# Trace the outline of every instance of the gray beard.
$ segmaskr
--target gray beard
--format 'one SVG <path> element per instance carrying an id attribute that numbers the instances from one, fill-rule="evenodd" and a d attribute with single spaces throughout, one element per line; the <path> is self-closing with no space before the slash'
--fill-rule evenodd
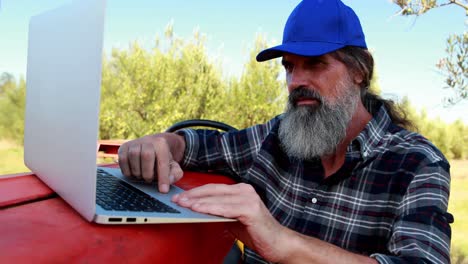
<path id="1" fill-rule="evenodd" d="M 317 93 L 311 90 L 303 91 L 311 94 L 322 102 L 318 107 L 302 106 L 296 106 L 291 98 L 294 92 L 291 92 L 286 111 L 279 125 L 279 138 L 283 149 L 288 156 L 301 160 L 310 160 L 320 157 L 329 155 L 335 152 L 338 145 L 345 138 L 348 125 L 353 115 L 360 97 L 353 88 L 349 80 L 345 80 L 335 87 L 338 91 L 344 91 L 336 103 L 333 106 Z"/>

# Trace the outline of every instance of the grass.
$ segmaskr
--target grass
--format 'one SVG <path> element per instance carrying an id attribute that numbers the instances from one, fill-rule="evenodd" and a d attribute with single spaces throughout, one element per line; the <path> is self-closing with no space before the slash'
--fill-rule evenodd
<path id="1" fill-rule="evenodd" d="M 23 147 L 5 140 L 0 140 L 0 175 L 11 174 L 31 171 L 24 165 L 23 161 L 23 157 L 24 151 Z M 99 158 L 97 161 L 98 164 L 104 164 L 113 163 L 116 161 L 111 158 Z"/>
<path id="2" fill-rule="evenodd" d="M 452 263 L 468 263 L 468 197 L 467 193 L 468 187 L 468 160 L 463 161 L 451 161 L 451 174 L 452 178 L 451 185 L 451 192 L 449 204 L 449 212 L 453 214 L 455 219 L 454 223 L 452 225 L 452 252 L 457 252 L 457 256 L 462 254 L 466 256 L 464 261 L 458 261 L 452 260 Z"/>
<path id="3" fill-rule="evenodd" d="M 5 140 L 0 140 L 0 175 L 16 173 L 25 172 L 31 171 L 23 164 L 23 147 L 10 142 Z"/>
<path id="4" fill-rule="evenodd" d="M 462 161 L 451 161 L 451 173 L 452 177 L 451 188 L 451 192 L 449 206 L 449 212 L 454 215 L 455 221 L 452 225 L 452 263 L 468 263 L 468 197 L 467 193 L 468 187 L 468 160 L 464 160 Z M 23 148 L 19 146 L 4 140 L 0 140 L 0 175 L 13 173 L 26 172 L 30 170 L 23 165 Z"/>

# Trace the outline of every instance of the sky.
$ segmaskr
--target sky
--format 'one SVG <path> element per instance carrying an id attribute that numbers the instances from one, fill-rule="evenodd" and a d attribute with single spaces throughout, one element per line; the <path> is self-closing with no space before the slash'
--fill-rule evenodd
<path id="1" fill-rule="evenodd" d="M 173 23 L 175 35 L 182 38 L 190 38 L 195 30 L 205 35 L 208 55 L 215 61 L 221 61 L 223 74 L 238 76 L 247 60 L 257 34 L 263 34 L 272 46 L 281 43 L 284 24 L 292 9 L 298 4 L 300 0 L 243 0 L 231 1 L 209 0 L 141 0 L 135 1 L 107 0 L 104 42 L 104 50 L 108 55 L 113 48 L 126 49 L 132 41 L 137 41 L 144 47 L 152 47 L 157 36 L 163 38 L 164 30 L 169 23 Z M 418 18 L 395 16 L 400 8 L 388 0 L 343 0 L 343 2 L 355 10 L 361 21 L 368 46 L 374 55 L 379 82 L 384 96 L 398 100 L 406 96 L 418 110 L 425 109 L 431 118 L 439 117 L 446 122 L 452 122 L 460 118 L 468 125 L 468 99 L 452 107 L 444 107 L 441 100 L 452 93 L 444 88 L 444 78 L 434 65 L 445 56 L 446 40 L 450 34 L 465 32 L 468 26 L 464 10 L 456 6 L 448 6 L 432 10 Z M 0 0 L 0 72 L 11 72 L 15 77 L 26 76 L 27 40 L 29 18 L 34 15 L 69 2 L 71 0 Z"/>

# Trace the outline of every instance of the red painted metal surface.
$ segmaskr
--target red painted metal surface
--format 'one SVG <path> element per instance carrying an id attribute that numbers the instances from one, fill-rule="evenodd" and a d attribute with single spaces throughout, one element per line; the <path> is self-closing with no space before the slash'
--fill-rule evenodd
<path id="1" fill-rule="evenodd" d="M 122 144 L 127 141 L 125 140 L 98 140 L 97 148 L 98 156 L 98 157 L 103 158 L 113 158 L 117 159 L 118 154 L 118 150 L 121 144 Z"/>
<path id="2" fill-rule="evenodd" d="M 53 195 L 52 191 L 33 175 L 0 179 L 0 263 L 221 263 L 234 241 L 228 230 L 229 226 L 236 223 L 170 224 L 148 225 L 100 225 L 87 222 L 60 198 Z M 187 189 L 208 183 L 233 183 L 230 179 L 223 176 L 189 172 L 185 172 L 184 178 L 177 184 L 182 188 Z"/>
<path id="3" fill-rule="evenodd" d="M 33 200 L 45 198 L 54 194 L 54 192 L 40 181 L 38 178 L 30 174 L 29 175 L 14 177 L 8 177 L 0 176 L 0 209 L 4 207 L 11 206 Z"/>

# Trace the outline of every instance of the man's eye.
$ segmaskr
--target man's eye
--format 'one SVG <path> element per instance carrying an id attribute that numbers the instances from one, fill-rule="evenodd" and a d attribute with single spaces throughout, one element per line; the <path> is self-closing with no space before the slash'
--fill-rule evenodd
<path id="1" fill-rule="evenodd" d="M 316 66 L 324 64 L 324 61 L 320 59 L 316 58 L 314 58 L 309 60 L 308 59 L 307 64 L 310 66 Z"/>
<path id="2" fill-rule="evenodd" d="M 292 65 L 288 64 L 283 64 L 284 68 L 286 71 L 287 72 L 291 72 L 293 68 Z"/>

